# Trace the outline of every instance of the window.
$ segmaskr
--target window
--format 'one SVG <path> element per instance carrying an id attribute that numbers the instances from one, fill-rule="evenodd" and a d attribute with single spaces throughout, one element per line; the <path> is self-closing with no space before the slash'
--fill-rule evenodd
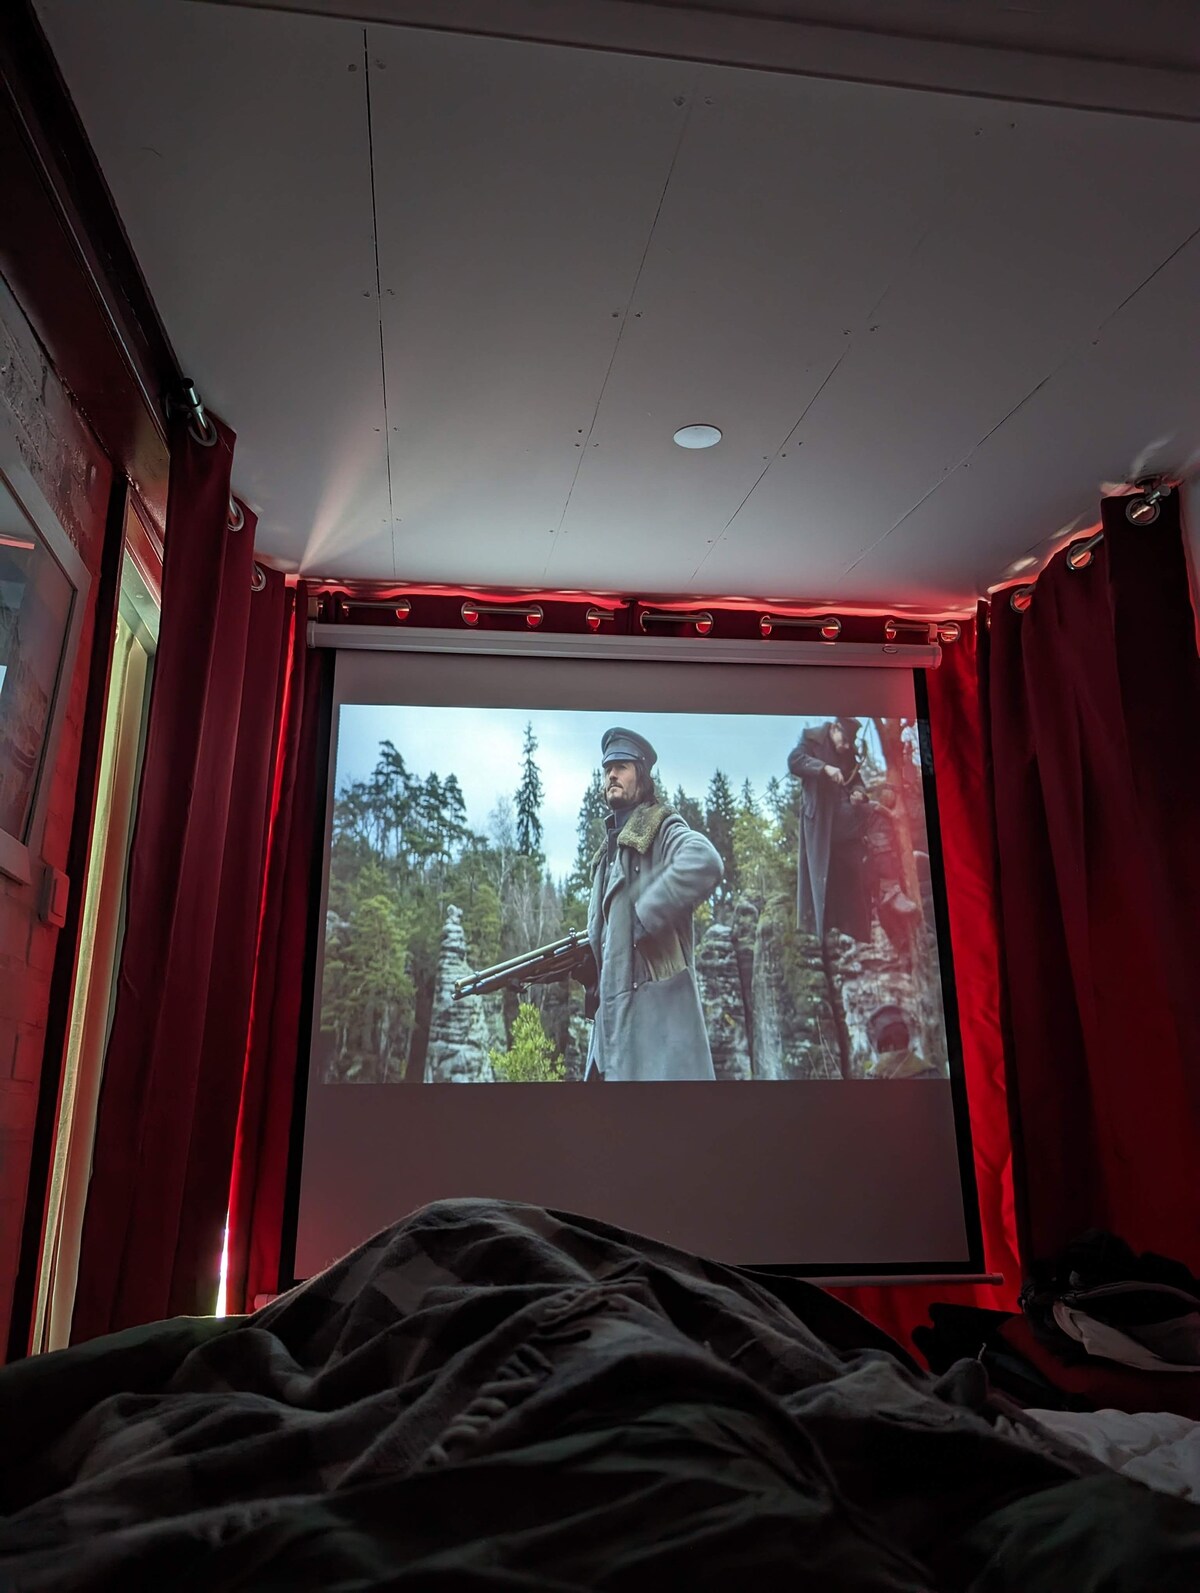
<path id="1" fill-rule="evenodd" d="M 56 736 L 73 665 L 89 578 L 85 566 L 22 464 L 10 433 L 0 431 L 0 871 L 29 884 L 41 839 L 46 793 L 53 767 Z"/>

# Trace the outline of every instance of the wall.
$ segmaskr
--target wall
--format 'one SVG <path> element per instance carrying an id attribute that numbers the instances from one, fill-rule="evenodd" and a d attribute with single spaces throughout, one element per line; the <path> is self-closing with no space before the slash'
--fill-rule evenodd
<path id="1" fill-rule="evenodd" d="M 113 469 L 54 370 L 6 284 L 0 276 L 0 402 L 16 420 L 24 461 L 93 576 L 85 620 L 54 765 L 42 851 L 45 862 L 67 868 L 91 664 L 100 566 L 113 483 Z M 7 1342 L 13 1286 L 18 1265 L 50 1005 L 50 991 L 59 931 L 40 922 L 37 911 L 37 882 L 27 887 L 0 875 L 0 1347 Z M 71 879 L 72 893 L 82 882 Z M 57 1056 L 46 1065 L 57 1068 Z"/>
<path id="2" fill-rule="evenodd" d="M 180 371 L 91 148 L 40 28 L 34 0 L 4 0 L 0 10 L 0 400 L 17 417 L 27 466 L 94 578 L 53 779 L 43 850 L 46 860 L 73 873 L 66 927 L 59 934 L 38 921 L 33 891 L 0 879 L 0 1355 L 25 1353 L 60 1087 L 64 1029 L 79 929 L 78 912 L 86 869 L 116 596 L 122 519 L 108 510 L 127 482 L 145 516 L 145 567 L 159 576 L 169 470 L 162 397 L 178 384 Z"/>

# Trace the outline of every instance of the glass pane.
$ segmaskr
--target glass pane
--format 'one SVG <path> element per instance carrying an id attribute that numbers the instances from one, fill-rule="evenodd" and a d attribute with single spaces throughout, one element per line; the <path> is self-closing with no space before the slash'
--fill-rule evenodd
<path id="1" fill-rule="evenodd" d="M 0 480 L 0 829 L 23 842 L 26 838 L 70 620 L 75 589 L 4 484 Z"/>

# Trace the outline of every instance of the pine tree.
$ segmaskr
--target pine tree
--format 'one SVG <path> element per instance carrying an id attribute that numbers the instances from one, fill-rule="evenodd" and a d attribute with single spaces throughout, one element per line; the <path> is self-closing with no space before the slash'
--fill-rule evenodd
<path id="1" fill-rule="evenodd" d="M 603 845 L 605 838 L 605 822 L 608 811 L 604 796 L 603 770 L 595 769 L 581 801 L 577 823 L 577 851 L 573 870 L 568 882 L 569 889 L 579 895 L 586 896 L 590 893 L 592 878 L 592 862 L 598 848 Z"/>
<path id="2" fill-rule="evenodd" d="M 768 797 L 768 807 L 764 813 L 748 778 L 739 796 L 733 828 L 733 844 L 735 863 L 735 875 L 740 893 L 754 900 L 761 907 L 770 895 L 778 869 L 779 850 L 779 829 Z"/>
<path id="3" fill-rule="evenodd" d="M 533 731 L 531 722 L 527 722 L 524 738 L 522 776 L 516 795 L 516 837 L 517 851 L 528 857 L 540 860 L 543 834 L 540 812 L 543 796 L 543 788 L 539 769 L 535 759 L 538 743 Z"/>
<path id="4" fill-rule="evenodd" d="M 704 813 L 699 803 L 679 786 L 676 790 L 671 804 L 675 810 L 691 828 L 703 831 L 706 827 Z"/>
<path id="5" fill-rule="evenodd" d="M 737 894 L 739 880 L 734 844 L 734 828 L 736 817 L 736 808 L 727 777 L 720 769 L 713 774 L 707 793 L 704 826 L 709 839 L 720 855 L 724 866 L 724 878 L 718 890 L 720 899 L 727 902 Z"/>
<path id="6" fill-rule="evenodd" d="M 790 777 L 785 781 L 773 777 L 766 787 L 766 798 L 768 809 L 774 816 L 779 828 L 781 839 L 786 848 L 794 855 L 798 839 L 799 809 L 801 793 L 800 782 L 796 777 Z"/>
<path id="7" fill-rule="evenodd" d="M 435 772 L 431 772 L 420 786 L 415 784 L 412 795 L 408 848 L 422 865 L 445 854 L 443 835 L 442 810 L 443 802 L 441 781 Z"/>
<path id="8" fill-rule="evenodd" d="M 468 855 L 455 866 L 455 875 L 448 894 L 461 906 L 463 929 L 468 951 L 468 961 L 475 967 L 490 965 L 500 960 L 503 952 L 502 934 L 503 916 L 500 898 L 494 886 L 482 874 L 478 858 Z"/>
<path id="9" fill-rule="evenodd" d="M 442 785 L 443 827 L 447 844 L 453 849 L 460 850 L 468 838 L 468 831 L 465 802 L 458 778 L 452 772 Z"/>
<path id="10" fill-rule="evenodd" d="M 406 967 L 407 942 L 390 898 L 377 894 L 358 901 L 349 923 L 327 948 L 321 1020 L 322 1029 L 334 1033 L 341 1077 L 380 1083 L 401 1073 L 414 1011 L 414 986 Z"/>
<path id="11" fill-rule="evenodd" d="M 381 844 L 378 849 L 395 858 L 406 848 L 408 826 L 413 816 L 414 798 L 418 789 L 415 781 L 408 771 L 402 756 L 390 740 L 380 742 L 379 757 L 371 777 L 370 789 L 377 816 L 377 826 Z"/>
<path id="12" fill-rule="evenodd" d="M 539 1012 L 531 1003 L 521 1002 L 513 1024 L 507 1052 L 494 1048 L 489 1051 L 490 1060 L 499 1078 L 506 1082 L 556 1082 L 565 1079 L 565 1064 L 561 1053 L 556 1054 L 553 1041 L 545 1032 Z"/>
<path id="13" fill-rule="evenodd" d="M 344 785 L 336 797 L 333 818 L 333 836 L 335 848 L 342 842 L 357 856 L 370 857 L 374 850 L 369 788 L 365 782 L 358 781 Z"/>

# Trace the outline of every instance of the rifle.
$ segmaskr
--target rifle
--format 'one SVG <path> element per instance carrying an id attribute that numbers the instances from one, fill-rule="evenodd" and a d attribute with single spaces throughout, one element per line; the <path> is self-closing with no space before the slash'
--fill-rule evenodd
<path id="1" fill-rule="evenodd" d="M 454 982 L 453 995 L 455 1001 L 469 995 L 482 995 L 504 988 L 519 989 L 531 983 L 549 981 L 572 972 L 591 957 L 590 944 L 580 930 L 572 930 L 559 939 L 508 960 L 474 972 Z"/>

